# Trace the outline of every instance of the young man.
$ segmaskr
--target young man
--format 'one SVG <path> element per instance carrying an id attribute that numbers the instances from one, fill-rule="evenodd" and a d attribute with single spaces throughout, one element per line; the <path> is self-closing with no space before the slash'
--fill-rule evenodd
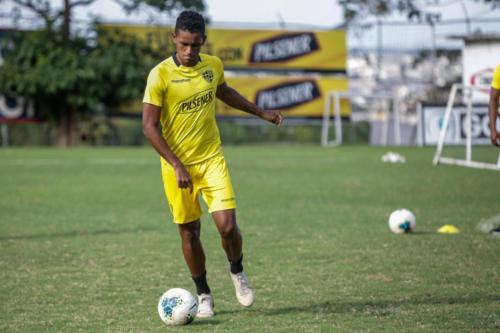
<path id="1" fill-rule="evenodd" d="M 489 119 L 490 135 L 491 143 L 496 146 L 500 146 L 500 134 L 497 129 L 496 125 L 498 116 L 498 112 L 500 95 L 500 64 L 495 68 L 492 80 L 490 92 L 489 109 Z M 490 233 L 496 236 L 500 236 L 500 226 L 491 230 Z"/>
<path id="2" fill-rule="evenodd" d="M 175 53 L 152 69 L 149 75 L 143 101 L 143 130 L 145 135 L 161 157 L 162 177 L 167 198 L 173 217 L 173 222 L 177 223 L 182 245 L 182 251 L 196 287 L 199 300 L 198 317 L 210 317 L 214 315 L 214 306 L 213 297 L 206 278 L 205 255 L 200 239 L 200 218 L 202 213 L 198 199 L 199 193 L 203 197 L 214 220 L 221 237 L 222 246 L 230 263 L 230 277 L 234 285 L 237 298 L 240 304 L 247 307 L 252 305 L 255 297 L 243 269 L 242 237 L 236 221 L 234 192 L 221 148 L 221 141 L 215 118 L 215 96 L 232 107 L 248 112 L 276 125 L 281 125 L 283 118 L 279 111 L 265 111 L 244 98 L 225 83 L 222 61 L 216 57 L 199 52 L 206 39 L 204 18 L 194 11 L 184 11 L 178 16 L 172 37 L 176 47 Z M 161 133 L 157 123 L 161 123 Z"/>
<path id="3" fill-rule="evenodd" d="M 489 109 L 489 117 L 490 137 L 492 144 L 496 146 L 500 146 L 500 135 L 497 130 L 496 125 L 498 115 L 498 111 L 500 95 L 500 64 L 495 68 L 492 80 L 490 92 Z"/>

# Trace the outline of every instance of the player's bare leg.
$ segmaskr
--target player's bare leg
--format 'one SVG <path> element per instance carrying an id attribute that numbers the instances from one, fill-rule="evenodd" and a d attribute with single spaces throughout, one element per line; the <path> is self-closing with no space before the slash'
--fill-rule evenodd
<path id="1" fill-rule="evenodd" d="M 201 243 L 200 236 L 201 229 L 200 226 L 200 221 L 196 219 L 196 221 L 184 224 L 179 224 L 179 233 L 181 238 L 183 255 L 193 277 L 197 277 L 205 273 L 205 256 L 203 248 Z"/>
<path id="2" fill-rule="evenodd" d="M 242 239 L 240 231 L 236 222 L 236 216 L 235 209 L 229 209 L 211 213 L 221 236 L 221 242 L 230 263 L 230 270 L 229 274 L 234 285 L 237 298 L 240 304 L 247 307 L 251 306 L 255 300 L 255 296 L 253 291 L 250 287 L 248 280 L 243 270 L 242 259 L 243 259 L 242 250 Z"/>
<path id="3" fill-rule="evenodd" d="M 207 283 L 206 277 L 205 256 L 203 248 L 201 243 L 200 236 L 201 229 L 199 220 L 196 221 L 179 225 L 179 233 L 181 238 L 183 255 L 189 268 L 197 289 L 198 299 L 198 310 L 197 317 L 212 317 L 214 313 L 213 309 L 214 305 L 213 298 L 210 293 L 210 289 Z"/>
<path id="4" fill-rule="evenodd" d="M 227 257 L 230 262 L 237 262 L 242 256 L 242 239 L 241 234 L 238 227 L 236 223 L 236 218 L 235 209 L 230 209 L 226 210 L 216 211 L 211 214 L 215 222 L 221 237 L 221 242 L 224 249 L 226 253 Z"/>

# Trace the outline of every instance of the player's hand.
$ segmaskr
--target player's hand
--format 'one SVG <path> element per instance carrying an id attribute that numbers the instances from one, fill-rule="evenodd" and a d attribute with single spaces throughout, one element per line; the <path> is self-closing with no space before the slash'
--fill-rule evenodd
<path id="1" fill-rule="evenodd" d="M 496 130 L 492 130 L 490 134 L 490 137 L 492 144 L 496 146 L 500 146 L 500 135 Z"/>
<path id="2" fill-rule="evenodd" d="M 192 194 L 193 188 L 192 180 L 191 176 L 186 169 L 183 164 L 180 164 L 174 167 L 174 171 L 177 182 L 178 187 L 182 189 L 189 188 L 189 189 Z"/>
<path id="3" fill-rule="evenodd" d="M 283 122 L 284 118 L 280 111 L 278 110 L 269 110 L 267 111 L 263 111 L 262 115 L 262 119 L 274 124 L 277 126 L 281 126 Z"/>

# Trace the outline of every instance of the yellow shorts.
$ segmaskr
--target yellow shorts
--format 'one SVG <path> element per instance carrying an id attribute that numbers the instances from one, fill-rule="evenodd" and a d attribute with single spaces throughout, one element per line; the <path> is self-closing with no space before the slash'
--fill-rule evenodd
<path id="1" fill-rule="evenodd" d="M 210 213 L 221 210 L 236 208 L 235 196 L 228 170 L 223 155 L 216 155 L 216 156 L 197 164 L 185 166 L 192 178 L 193 192 L 191 193 L 189 188 L 182 189 L 178 187 L 173 167 L 161 157 L 161 166 L 163 182 L 166 195 L 173 217 L 173 222 L 177 224 L 182 224 L 192 222 L 199 219 L 203 213 L 198 198 L 200 192 L 208 208 Z"/>

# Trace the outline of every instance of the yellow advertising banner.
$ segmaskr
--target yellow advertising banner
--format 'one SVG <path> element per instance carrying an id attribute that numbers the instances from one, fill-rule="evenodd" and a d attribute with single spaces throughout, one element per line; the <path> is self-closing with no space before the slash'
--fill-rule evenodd
<path id="1" fill-rule="evenodd" d="M 207 47 L 209 52 L 221 58 L 227 68 L 243 68 L 288 69 L 324 72 L 345 72 L 346 66 L 346 52 L 345 31 L 309 31 L 299 32 L 263 30 L 228 30 L 214 29 L 208 31 L 208 42 Z"/>
<path id="2" fill-rule="evenodd" d="M 306 118 L 313 118 L 322 117 L 324 111 L 326 95 L 330 92 L 335 91 L 347 91 L 348 85 L 347 78 L 341 76 L 337 77 L 314 77 L 302 76 L 298 77 L 280 76 L 268 76 L 262 77 L 246 76 L 226 77 L 226 81 L 229 86 L 235 89 L 243 96 L 247 99 L 268 110 L 282 110 L 285 117 Z M 217 116 L 228 117 L 243 117 L 252 116 L 245 112 L 231 108 L 221 101 L 217 99 Z M 120 114 L 140 114 L 142 107 L 141 100 L 137 102 L 121 106 L 116 111 Z M 341 98 L 341 116 L 346 117 L 350 116 L 351 112 L 350 100 Z"/>
<path id="3" fill-rule="evenodd" d="M 325 99 L 326 95 L 332 91 L 346 91 L 348 87 L 348 80 L 344 77 L 304 77 L 270 76 L 263 77 L 251 76 L 238 76 L 236 77 L 226 77 L 227 84 L 237 90 L 242 96 L 267 110 L 282 110 L 285 117 L 322 117 L 324 111 Z M 220 116 L 248 116 L 248 113 L 233 109 L 217 99 L 217 114 Z M 341 115 L 345 117 L 350 116 L 351 112 L 349 100 L 345 99 L 341 99 Z"/>
<path id="4" fill-rule="evenodd" d="M 202 51 L 220 57 L 227 70 L 247 70 L 261 69 L 272 70 L 291 70 L 326 73 L 345 73 L 347 54 L 345 30 L 318 31 L 251 30 L 237 29 L 219 29 L 207 28 L 207 40 Z M 100 24 L 99 29 L 103 31 L 118 31 L 137 36 L 152 47 L 165 53 L 165 57 L 169 56 L 176 50 L 171 38 L 173 28 L 160 26 Z"/>

